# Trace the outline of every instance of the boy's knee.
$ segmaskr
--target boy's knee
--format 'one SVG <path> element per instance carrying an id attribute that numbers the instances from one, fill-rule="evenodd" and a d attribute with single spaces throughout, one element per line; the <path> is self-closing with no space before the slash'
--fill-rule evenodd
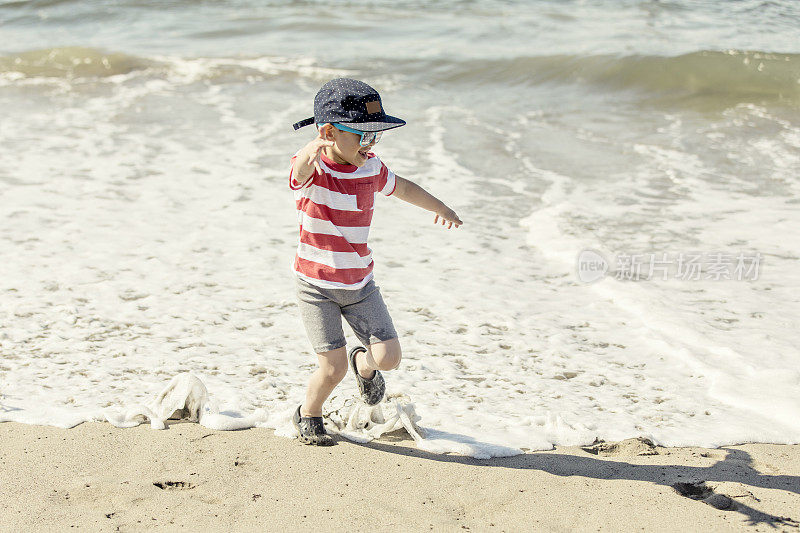
<path id="1" fill-rule="evenodd" d="M 370 345 L 370 349 L 375 365 L 380 370 L 392 370 L 397 368 L 401 362 L 402 352 L 398 338 L 394 338 L 387 341 L 383 341 Z"/>
<path id="2" fill-rule="evenodd" d="M 323 370 L 324 375 L 327 380 L 339 382 L 343 380 L 346 375 L 349 367 L 345 364 L 343 365 L 330 365 L 326 366 Z"/>
<path id="3" fill-rule="evenodd" d="M 348 363 L 345 348 L 341 347 L 327 352 L 318 353 L 319 367 L 325 380 L 339 382 L 345 377 L 348 371 Z"/>

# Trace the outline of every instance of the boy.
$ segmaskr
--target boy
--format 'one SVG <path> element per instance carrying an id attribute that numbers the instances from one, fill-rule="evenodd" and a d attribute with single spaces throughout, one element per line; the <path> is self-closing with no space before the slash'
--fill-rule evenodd
<path id="1" fill-rule="evenodd" d="M 404 125 L 405 121 L 385 114 L 379 94 L 372 87 L 358 80 L 339 78 L 326 83 L 315 96 L 313 117 L 294 124 L 295 130 L 315 122 L 319 135 L 297 152 L 291 161 L 290 188 L 294 190 L 300 228 L 300 239 L 294 262 L 298 298 L 303 322 L 320 365 L 309 380 L 305 401 L 294 413 L 293 422 L 304 444 L 329 445 L 334 443 L 322 422 L 322 405 L 350 368 L 354 374 L 363 399 L 369 405 L 376 405 L 384 397 L 385 383 L 380 372 L 398 368 L 401 357 L 401 348 L 391 318 L 373 277 L 372 253 L 367 242 L 376 193 L 396 197 L 436 213 L 434 221 L 458 227 L 462 223 L 454 211 L 413 182 L 397 176 L 370 150 L 381 138 L 381 132 Z M 341 319 L 343 315 L 363 346 L 355 347 L 347 354 Z"/>

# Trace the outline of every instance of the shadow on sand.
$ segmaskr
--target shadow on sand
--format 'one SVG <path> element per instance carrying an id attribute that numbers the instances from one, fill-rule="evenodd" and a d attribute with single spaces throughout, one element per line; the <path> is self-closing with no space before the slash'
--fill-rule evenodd
<path id="1" fill-rule="evenodd" d="M 748 525 L 764 524 L 774 526 L 782 525 L 797 528 L 799 523 L 791 517 L 775 516 L 760 511 L 737 500 L 715 497 L 713 489 L 706 486 L 705 482 L 734 482 L 756 487 L 782 490 L 800 494 L 800 476 L 763 474 L 753 467 L 752 457 L 744 450 L 721 446 L 718 450 L 727 452 L 724 458 L 709 466 L 667 465 L 640 465 L 605 457 L 601 459 L 589 448 L 582 448 L 586 456 L 562 454 L 550 452 L 531 452 L 511 457 L 495 458 L 482 460 L 463 456 L 434 454 L 415 448 L 405 433 L 391 434 L 382 436 L 380 440 L 362 444 L 353 442 L 352 444 L 401 455 L 439 461 L 472 465 L 478 467 L 486 467 L 539 470 L 556 476 L 576 476 L 606 480 L 626 480 L 650 482 L 672 488 L 681 495 L 707 503 L 722 510 L 738 512 L 746 517 Z M 651 455 L 669 455 L 670 448 L 659 448 Z M 720 506 L 716 505 L 722 500 L 725 504 Z"/>

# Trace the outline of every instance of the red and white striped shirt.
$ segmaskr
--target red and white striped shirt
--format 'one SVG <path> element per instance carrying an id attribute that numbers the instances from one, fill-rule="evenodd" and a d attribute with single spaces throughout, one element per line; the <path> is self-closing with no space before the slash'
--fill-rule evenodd
<path id="1" fill-rule="evenodd" d="M 362 167 L 348 164 L 338 164 L 321 154 L 321 175 L 317 170 L 303 188 L 294 178 L 290 169 L 289 186 L 294 192 L 300 229 L 299 242 L 292 269 L 298 277 L 321 288 L 358 289 L 367 284 L 373 277 L 373 267 L 372 252 L 367 243 L 376 194 L 391 195 L 396 187 L 395 174 L 371 151 L 366 162 Z M 297 154 L 291 158 L 292 166 Z"/>

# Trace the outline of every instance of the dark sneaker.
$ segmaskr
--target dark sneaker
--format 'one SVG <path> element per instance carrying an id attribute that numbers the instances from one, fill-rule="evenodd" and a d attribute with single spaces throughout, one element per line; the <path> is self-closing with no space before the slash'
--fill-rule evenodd
<path id="1" fill-rule="evenodd" d="M 380 372 L 376 369 L 374 376 L 370 379 L 363 378 L 358 372 L 356 365 L 356 356 L 360 351 L 367 352 L 366 348 L 361 346 L 357 346 L 350 351 L 348 357 L 350 366 L 356 377 L 357 382 L 362 398 L 366 404 L 371 406 L 380 403 L 384 396 L 385 390 L 385 382 Z"/>
<path id="2" fill-rule="evenodd" d="M 300 443 L 323 446 L 329 446 L 335 444 L 334 440 L 325 430 L 322 417 L 301 417 L 300 412 L 301 405 L 298 407 L 293 416 L 293 423 L 299 434 Z"/>

